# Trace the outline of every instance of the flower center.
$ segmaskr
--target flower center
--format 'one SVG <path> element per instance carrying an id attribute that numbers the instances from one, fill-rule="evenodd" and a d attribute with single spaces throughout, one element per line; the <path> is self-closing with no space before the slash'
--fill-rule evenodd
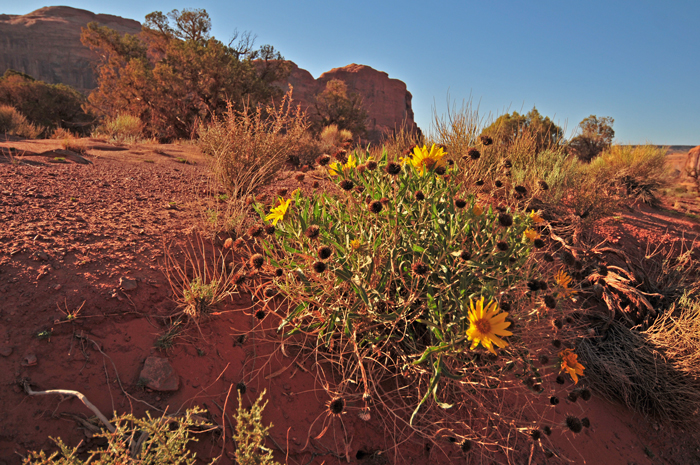
<path id="1" fill-rule="evenodd" d="M 483 335 L 488 334 L 491 332 L 491 325 L 489 320 L 485 319 L 479 319 L 474 322 L 476 328 L 479 333 Z"/>

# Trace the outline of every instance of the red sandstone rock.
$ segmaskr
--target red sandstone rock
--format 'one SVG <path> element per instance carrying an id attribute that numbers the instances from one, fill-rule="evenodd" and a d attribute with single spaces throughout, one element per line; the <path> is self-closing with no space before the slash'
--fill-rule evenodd
<path id="1" fill-rule="evenodd" d="M 148 357 L 140 374 L 140 379 L 146 387 L 155 391 L 176 391 L 179 387 L 179 377 L 169 362 L 167 358 L 155 357 Z"/>

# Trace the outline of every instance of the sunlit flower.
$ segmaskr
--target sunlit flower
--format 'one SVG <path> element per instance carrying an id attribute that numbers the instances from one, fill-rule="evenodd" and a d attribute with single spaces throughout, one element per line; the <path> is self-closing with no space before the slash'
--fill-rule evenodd
<path id="1" fill-rule="evenodd" d="M 329 173 L 331 176 L 335 176 L 339 175 L 343 171 L 345 171 L 356 167 L 357 160 L 353 158 L 352 154 L 350 154 L 346 163 L 342 165 L 338 162 L 331 163 L 329 166 Z"/>
<path id="2" fill-rule="evenodd" d="M 583 370 L 586 368 L 578 362 L 578 355 L 574 353 L 572 349 L 567 348 L 562 351 L 559 354 L 561 366 L 560 372 L 564 371 L 568 372 L 571 376 L 575 383 L 578 383 L 578 376 L 583 376 Z"/>
<path id="3" fill-rule="evenodd" d="M 475 204 L 473 208 L 472 207 L 472 212 L 474 216 L 480 216 L 483 212 L 483 208 L 480 206 Z"/>
<path id="4" fill-rule="evenodd" d="M 472 351 L 480 344 L 494 354 L 496 353 L 493 347 L 494 342 L 499 348 L 505 348 L 508 344 L 498 336 L 511 336 L 513 333 L 505 329 L 512 323 L 505 321 L 508 314 L 507 312 L 499 312 L 497 301 L 490 301 L 484 309 L 484 297 L 482 296 L 478 301 L 470 300 L 469 318 L 470 326 L 467 332 L 468 339 L 473 342 L 470 348 Z"/>
<path id="5" fill-rule="evenodd" d="M 554 278 L 558 286 L 562 288 L 561 292 L 564 296 L 569 297 L 577 293 L 574 290 L 569 288 L 570 282 L 571 284 L 572 278 L 562 269 L 557 272 Z"/>
<path id="6" fill-rule="evenodd" d="M 534 210 L 532 211 L 531 211 L 529 215 L 533 222 L 536 224 L 544 222 L 544 219 L 540 216 L 538 212 L 535 212 Z"/>
<path id="7" fill-rule="evenodd" d="M 264 219 L 268 220 L 272 220 L 272 224 L 276 225 L 278 221 L 283 220 L 287 212 L 292 200 L 292 198 L 285 200 L 280 196 L 278 206 L 274 207 L 270 210 L 270 214 Z"/>
<path id="8" fill-rule="evenodd" d="M 421 148 L 417 146 L 413 149 L 413 157 L 402 158 L 402 163 L 409 163 L 417 170 L 419 174 L 423 175 L 427 170 L 431 170 L 444 165 L 445 161 L 444 157 L 448 154 L 442 148 L 433 144 L 429 151 L 425 145 Z"/>
<path id="9" fill-rule="evenodd" d="M 531 242 L 535 241 L 536 239 L 540 239 L 540 234 L 534 230 L 527 228 L 523 233 L 523 237 Z"/>
<path id="10" fill-rule="evenodd" d="M 357 239 L 354 239 L 350 241 L 350 247 L 354 250 L 358 250 L 361 246 L 361 242 Z"/>

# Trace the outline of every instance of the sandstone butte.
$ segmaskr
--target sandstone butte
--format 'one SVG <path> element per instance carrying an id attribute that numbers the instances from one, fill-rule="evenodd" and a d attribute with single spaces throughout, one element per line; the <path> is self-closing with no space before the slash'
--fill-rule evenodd
<path id="1" fill-rule="evenodd" d="M 142 27 L 138 21 L 64 6 L 52 6 L 42 8 L 24 15 L 14 15 L 0 14 L 0 75 L 8 69 L 17 70 L 49 83 L 65 83 L 86 93 L 97 86 L 93 69 L 98 56 L 80 43 L 81 28 L 94 21 L 123 33 L 138 34 Z M 387 73 L 376 70 L 368 66 L 353 64 L 328 71 L 316 79 L 307 71 L 290 62 L 291 72 L 287 82 L 294 87 L 293 98 L 312 114 L 314 97 L 324 90 L 326 83 L 332 79 L 345 81 L 349 92 L 360 94 L 369 116 L 367 121 L 368 139 L 376 144 L 383 133 L 403 127 L 410 131 L 418 131 L 411 104 L 412 95 L 401 80 L 389 78 Z M 285 90 L 288 83 L 279 83 Z"/>

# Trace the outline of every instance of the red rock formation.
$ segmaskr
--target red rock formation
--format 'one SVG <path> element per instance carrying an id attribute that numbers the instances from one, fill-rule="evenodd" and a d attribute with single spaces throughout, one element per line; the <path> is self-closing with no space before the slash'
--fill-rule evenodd
<path id="1" fill-rule="evenodd" d="M 317 80 L 307 71 L 290 62 L 291 72 L 286 81 L 294 87 L 293 98 L 312 114 L 314 113 L 314 97 L 324 90 L 327 82 L 333 79 L 341 80 L 347 85 L 348 91 L 359 94 L 362 98 L 363 104 L 369 115 L 367 126 L 368 132 L 367 136 L 370 141 L 379 142 L 382 135 L 399 128 L 404 124 L 408 130 L 419 131 L 415 122 L 411 104 L 412 96 L 403 82 L 397 79 L 390 79 L 387 73 L 376 70 L 368 66 L 353 64 L 325 72 Z"/>
<path id="2" fill-rule="evenodd" d="M 81 44 L 80 40 L 81 28 L 94 21 L 124 33 L 134 34 L 141 31 L 140 22 L 111 15 L 97 14 L 84 10 L 62 6 L 44 7 L 25 15 L 0 15 L 0 75 L 8 69 L 12 69 L 28 74 L 37 79 L 50 83 L 64 83 L 82 90 L 93 89 L 96 85 L 92 64 L 96 58 L 95 54 Z"/>

